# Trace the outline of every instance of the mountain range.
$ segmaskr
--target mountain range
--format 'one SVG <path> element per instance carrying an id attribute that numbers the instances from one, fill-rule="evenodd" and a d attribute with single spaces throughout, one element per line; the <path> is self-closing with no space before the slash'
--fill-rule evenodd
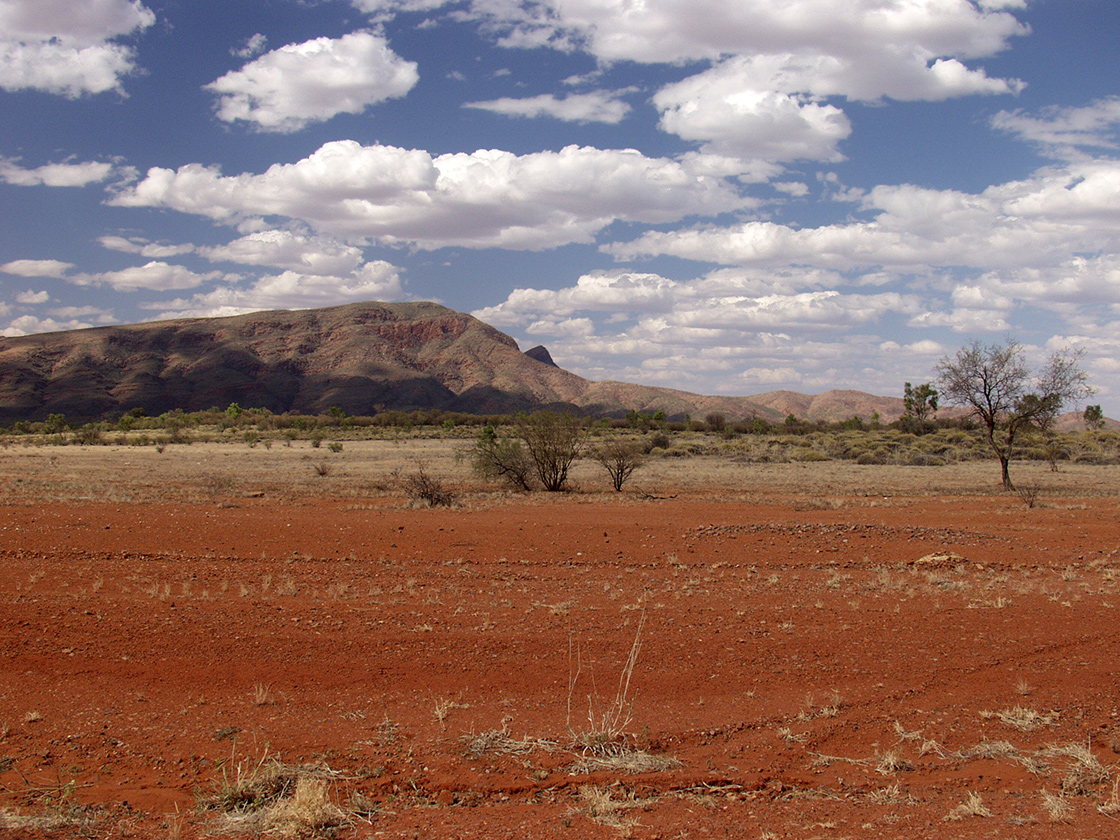
<path id="1" fill-rule="evenodd" d="M 885 423 L 900 416 L 903 400 L 842 389 L 812 396 L 782 390 L 749 397 L 700 395 L 677 390 L 609 381 L 593 382 L 559 368 L 543 346 L 522 353 L 514 339 L 475 318 L 429 302 L 386 303 L 370 302 L 313 310 L 260 312 L 232 317 L 176 320 L 0 338 L 0 423 L 43 419 L 55 412 L 73 420 L 115 419 L 134 407 L 154 416 L 173 409 L 200 410 L 232 404 L 281 412 L 317 414 L 336 406 L 348 414 L 368 415 L 385 410 L 436 409 L 480 415 L 546 408 L 575 410 L 603 417 L 633 411 L 699 418 L 718 412 L 730 420 L 755 417 L 779 422 L 791 414 L 803 419 L 835 421 L 878 414 Z"/>

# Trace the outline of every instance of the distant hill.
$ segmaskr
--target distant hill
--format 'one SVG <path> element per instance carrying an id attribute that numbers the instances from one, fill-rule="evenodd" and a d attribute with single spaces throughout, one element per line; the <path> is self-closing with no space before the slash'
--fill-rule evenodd
<path id="1" fill-rule="evenodd" d="M 383 409 L 433 408 L 478 413 L 505 412 L 557 403 L 570 404 L 590 387 L 578 376 L 521 354 L 514 340 L 474 318 L 431 303 L 363 303 L 317 310 L 264 312 L 226 318 L 177 320 L 0 339 L 0 422 L 44 418 L 52 412 L 76 418 L 114 417 L 137 406 L 153 416 L 175 408 L 194 411 L 236 402 L 245 407 L 264 407 L 276 412 L 320 413 L 335 405 L 350 414 L 370 414 Z"/>
<path id="2" fill-rule="evenodd" d="M 235 403 L 274 411 L 319 414 L 336 405 L 348 414 L 367 415 L 384 410 L 436 409 L 479 414 L 503 413 L 544 408 L 568 408 L 601 415 L 622 415 L 632 410 L 698 419 L 717 412 L 729 421 L 757 417 L 778 423 L 790 414 L 812 421 L 878 416 L 886 423 L 901 415 L 903 400 L 840 390 L 812 396 L 782 391 L 751 397 L 704 396 L 677 390 L 607 381 L 594 383 L 558 367 L 544 346 L 521 352 L 515 340 L 477 319 L 433 303 L 381 303 L 371 302 L 314 310 L 263 312 L 224 318 L 174 320 L 0 339 L 0 423 L 43 419 L 55 412 L 74 420 L 113 419 L 136 407 L 153 416 L 178 408 L 191 412 Z"/>

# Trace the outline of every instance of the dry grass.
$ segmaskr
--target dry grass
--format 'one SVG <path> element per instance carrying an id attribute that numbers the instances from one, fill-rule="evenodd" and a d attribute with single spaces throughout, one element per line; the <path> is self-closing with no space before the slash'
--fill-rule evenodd
<path id="1" fill-rule="evenodd" d="M 460 710 L 469 708 L 469 704 L 467 704 L 446 698 L 439 698 L 435 703 L 433 709 L 433 715 L 439 723 L 442 729 L 447 718 L 453 710 Z"/>
<path id="2" fill-rule="evenodd" d="M 251 701 L 254 706 L 264 706 L 275 705 L 279 702 L 274 694 L 270 685 L 262 683 L 258 683 L 253 686 L 251 693 Z"/>
<path id="3" fill-rule="evenodd" d="M 458 487 L 477 487 L 469 464 L 455 458 L 463 441 L 386 433 L 384 439 L 346 440 L 344 469 L 333 469 L 330 475 L 316 477 L 313 464 L 342 464 L 321 454 L 303 439 L 286 446 L 247 448 L 243 442 L 198 442 L 188 445 L 170 444 L 161 455 L 152 446 L 11 446 L 0 449 L 0 491 L 8 500 L 152 502 L 174 499 L 213 500 L 216 486 L 231 497 L 279 490 L 289 497 L 332 495 L 358 496 L 381 495 L 392 491 L 391 471 L 408 471 L 420 460 Z M 751 471 L 751 490 L 762 498 L 806 496 L 806 487 L 829 486 L 836 496 L 857 495 L 866 498 L 898 496 L 950 496 L 970 494 L 998 483 L 998 466 L 992 461 L 964 462 L 935 468 L 886 465 L 870 468 L 852 463 L 831 461 L 817 463 L 763 464 Z M 647 460 L 643 468 L 643 485 L 653 489 L 671 487 L 687 491 L 726 488 L 742 493 L 742 465 L 722 452 Z M 1017 482 L 1043 486 L 1047 497 L 1113 495 L 1120 482 L 1120 466 L 1069 463 L 1053 474 L 1046 463 L 1018 462 L 1013 466 Z M 612 492 L 597 464 L 586 461 L 574 464 L 570 479 L 578 486 Z"/>
<path id="4" fill-rule="evenodd" d="M 1120 775 L 1113 783 L 1111 794 L 1107 800 L 1098 806 L 1099 812 L 1111 818 L 1120 818 Z"/>
<path id="5" fill-rule="evenodd" d="M 619 800 L 613 799 L 610 790 L 591 785 L 584 785 L 579 788 L 580 807 L 575 809 L 575 813 L 585 815 L 598 824 L 618 829 L 626 834 L 639 823 L 635 817 L 626 815 L 626 811 L 642 807 L 644 803 L 633 798 Z"/>
<path id="6" fill-rule="evenodd" d="M 993 815 L 989 808 L 985 805 L 980 795 L 970 791 L 965 801 L 952 810 L 946 815 L 945 819 L 950 821 L 961 820 L 970 817 L 979 817 L 983 818 L 992 817 Z"/>
<path id="7" fill-rule="evenodd" d="M 473 732 L 463 735 L 461 739 L 467 754 L 474 757 L 479 757 L 490 754 L 525 755 L 537 750 L 553 752 L 558 746 L 555 742 L 544 739 L 514 739 L 510 735 L 507 727 L 501 729 L 491 730 L 477 734 Z"/>
<path id="8" fill-rule="evenodd" d="M 572 722 L 572 706 L 583 670 L 582 650 L 573 640 L 569 639 L 569 684 L 567 704 L 567 727 L 576 747 L 588 755 L 609 756 L 624 748 L 620 741 L 633 716 L 633 704 L 630 692 L 631 681 L 641 647 L 641 637 L 646 618 L 644 608 L 640 614 L 633 642 L 620 672 L 614 697 L 604 706 L 595 686 L 594 671 L 590 668 L 591 691 L 587 693 L 587 727 L 581 728 Z M 575 664 L 574 672 L 572 668 L 573 659 Z"/>
<path id="9" fill-rule="evenodd" d="M 1069 803 L 1063 796 L 1050 793 L 1049 791 L 1043 790 L 1040 795 L 1043 807 L 1047 814 L 1051 822 L 1064 824 L 1069 822 L 1072 817 L 1073 810 Z"/>
<path id="10" fill-rule="evenodd" d="M 900 756 L 898 752 L 893 750 L 888 750 L 877 757 L 875 771 L 881 775 L 892 775 L 902 772 L 907 772 L 914 769 L 912 764 L 908 761 Z"/>
<path id="11" fill-rule="evenodd" d="M 242 811 L 228 815 L 225 821 L 227 830 L 239 831 L 259 836 L 263 834 L 286 837 L 326 836 L 347 820 L 346 814 L 330 800 L 328 780 L 311 773 L 302 773 L 296 776 L 293 791 L 289 796 L 275 799 L 260 809 L 253 811 Z"/>
<path id="12" fill-rule="evenodd" d="M 986 719 L 997 718 L 1005 725 L 1023 732 L 1031 732 L 1046 726 L 1052 726 L 1056 725 L 1060 716 L 1060 712 L 1052 711 L 1044 714 L 1032 709 L 1017 705 L 1015 707 L 998 712 L 981 712 L 981 717 Z"/>
<path id="13" fill-rule="evenodd" d="M 324 764 L 291 765 L 266 752 L 259 758 L 246 757 L 236 762 L 232 760 L 223 766 L 221 779 L 211 794 L 200 799 L 200 807 L 205 810 L 218 811 L 223 815 L 223 830 L 257 835 L 274 835 L 284 837 L 312 837 L 325 836 L 347 821 L 347 814 L 330 800 L 330 784 L 338 775 Z"/>
<path id="14" fill-rule="evenodd" d="M 670 756 L 655 755 L 639 749 L 618 749 L 617 751 L 603 755 L 591 755 L 582 757 L 569 769 L 570 775 L 582 775 L 595 772 L 606 771 L 631 775 L 636 774 L 662 772 L 680 767 L 682 762 Z"/>

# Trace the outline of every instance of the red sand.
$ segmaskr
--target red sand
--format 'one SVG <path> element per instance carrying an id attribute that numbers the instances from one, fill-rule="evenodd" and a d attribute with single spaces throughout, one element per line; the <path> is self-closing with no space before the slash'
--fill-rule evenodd
<path id="1" fill-rule="evenodd" d="M 197 808 L 232 775 L 270 757 L 331 768 L 331 799 L 344 805 L 360 793 L 367 807 L 337 830 L 341 837 L 539 838 L 544 837 L 961 837 L 1100 838 L 1120 836 L 1114 797 L 1120 746 L 1119 528 L 1116 499 L 1063 499 L 1060 506 L 1031 510 L 1011 496 L 894 499 L 877 507 L 862 499 L 768 505 L 574 494 L 533 496 L 460 511 L 409 510 L 397 499 L 208 502 L 153 505 L 56 503 L 3 509 L 0 537 L 0 732 L 1 836 L 225 837 L 221 813 Z M 588 769 L 571 730 L 587 729 L 588 697 L 608 705 L 644 614 L 625 745 L 680 764 L 649 773 Z M 522 754 L 470 751 L 470 737 L 503 730 L 513 739 L 533 741 Z M 1077 761 L 1072 747 L 1088 747 L 1105 774 Z M 955 810 L 977 794 L 990 817 Z M 1068 816 L 1047 810 L 1044 792 L 1068 804 Z M 55 828 L 32 827 L 29 816 L 59 818 Z"/>

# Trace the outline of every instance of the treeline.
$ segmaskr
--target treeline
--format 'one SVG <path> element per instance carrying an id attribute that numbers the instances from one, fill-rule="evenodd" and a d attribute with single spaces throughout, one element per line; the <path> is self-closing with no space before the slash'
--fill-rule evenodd
<path id="1" fill-rule="evenodd" d="M 117 421 L 86 422 L 72 421 L 62 414 L 50 414 L 45 421 L 18 421 L 0 428 L 0 433 L 16 436 L 26 435 L 62 437 L 64 441 L 82 444 L 111 443 L 116 434 L 165 433 L 182 438 L 192 432 L 294 432 L 296 437 L 324 432 L 396 429 L 407 431 L 422 430 L 444 432 L 459 428 L 514 426 L 523 414 L 480 415 L 435 409 L 389 410 L 370 415 L 349 415 L 336 406 L 319 415 L 276 413 L 264 408 L 244 408 L 235 402 L 225 408 L 215 407 L 202 411 L 189 412 L 174 410 L 150 417 L 140 408 L 123 413 Z M 731 420 L 714 411 L 697 420 L 689 416 L 669 418 L 662 412 L 649 413 L 631 411 L 623 416 L 582 418 L 589 428 L 632 430 L 642 432 L 708 432 L 730 437 L 737 435 L 806 434 L 831 431 L 867 431 L 887 428 L 925 435 L 944 428 L 973 430 L 975 423 L 971 418 L 931 421 L 904 417 L 884 425 L 875 414 L 870 420 L 855 416 L 839 422 L 811 421 L 788 415 L 783 422 L 771 422 L 759 417 Z"/>
<path id="2" fill-rule="evenodd" d="M 838 461 L 867 465 L 936 466 L 994 458 L 984 432 L 972 417 L 921 419 L 908 415 L 888 423 L 855 417 L 839 422 L 809 421 L 790 416 L 777 423 L 758 418 L 729 420 L 714 411 L 699 419 L 666 417 L 662 414 L 633 411 L 621 417 L 572 417 L 590 454 L 605 466 L 621 452 L 623 465 L 637 452 L 642 457 L 675 458 L 706 455 L 732 459 L 740 463 L 775 463 Z M 275 445 L 290 446 L 299 440 L 340 453 L 345 442 L 372 439 L 448 438 L 476 444 L 516 438 L 529 419 L 563 415 L 555 413 L 480 415 L 429 410 L 379 412 L 371 416 L 349 416 L 336 407 L 321 415 L 275 414 L 267 410 L 233 405 L 196 412 L 173 411 L 149 418 L 140 410 L 127 411 L 115 422 L 72 424 L 59 414 L 38 422 L 17 422 L 0 431 L 0 445 L 112 445 L 164 447 L 168 445 L 213 442 L 241 443 L 270 449 Z M 1120 464 L 1120 432 L 1090 426 L 1086 430 L 1067 432 L 1028 430 L 1014 448 L 1015 459 L 1049 461 L 1054 470 L 1059 463 Z M 613 454 L 609 447 L 616 443 L 626 446 Z"/>

